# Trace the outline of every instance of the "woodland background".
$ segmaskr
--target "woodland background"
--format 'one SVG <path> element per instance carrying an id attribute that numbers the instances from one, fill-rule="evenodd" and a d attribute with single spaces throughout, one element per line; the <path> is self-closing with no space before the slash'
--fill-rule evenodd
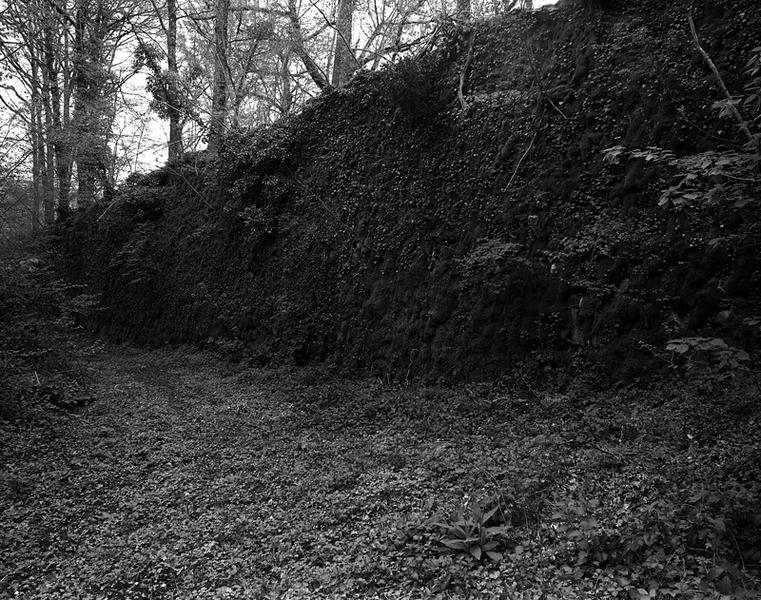
<path id="1" fill-rule="evenodd" d="M 88 206 L 113 194 L 114 186 L 131 171 L 155 163 L 158 152 L 173 162 L 187 151 L 206 147 L 214 153 L 226 128 L 261 126 L 291 115 L 319 92 L 343 87 L 355 70 L 374 70 L 428 47 L 443 25 L 458 15 L 491 15 L 533 6 L 521 0 L 483 5 L 466 2 L 433 4 L 422 0 L 383 2 L 279 2 L 118 0 L 109 2 L 92 0 L 10 0 L 0 5 L 0 37 L 2 48 L 3 181 L 20 208 L 4 216 L 8 219 L 21 218 L 36 225 L 53 222 L 56 209 L 62 213 L 72 206 Z M 160 134 L 159 118 L 168 125 L 168 136 Z"/>
<path id="2" fill-rule="evenodd" d="M 46 1 L 2 4 L 5 127 L 0 294 L 0 402 L 3 556 L 11 557 L 0 592 L 32 598 L 703 598 L 758 597 L 761 538 L 758 347 L 761 334 L 760 202 L 761 12 L 754 0 L 560 2 L 557 6 L 388 4 L 285 5 L 112 3 Z M 130 125 L 126 81 L 139 71 L 147 84 L 145 97 L 170 130 L 163 167 L 119 179 L 137 163 L 140 132 Z"/>

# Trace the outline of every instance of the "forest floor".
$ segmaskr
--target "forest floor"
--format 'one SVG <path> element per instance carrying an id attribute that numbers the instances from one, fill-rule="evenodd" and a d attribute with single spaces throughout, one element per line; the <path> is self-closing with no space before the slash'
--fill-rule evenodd
<path id="1" fill-rule="evenodd" d="M 761 551 L 761 407 L 754 375 L 681 374 L 594 391 L 587 380 L 554 392 L 515 387 L 506 382 L 452 387 L 334 379 L 318 369 L 253 370 L 189 348 L 154 350 L 111 345 L 62 329 L 42 344 L 19 351 L 0 339 L 0 356 L 16 387 L 0 386 L 0 416 L 0 598 L 48 599 L 421 598 L 567 599 L 582 598 L 758 598 Z M 35 333 L 5 324 L 20 340 L 40 337 L 39 322 Z M 50 367 L 22 368 L 27 359 Z"/>
<path id="2" fill-rule="evenodd" d="M 582 399 L 573 393 L 522 397 L 498 393 L 491 385 L 455 389 L 323 380 L 317 371 L 251 371 L 187 349 L 152 351 L 80 341 L 70 349 L 91 404 L 67 412 L 40 405 L 23 419 L 7 419 L 1 424 L 2 482 L 0 598 L 532 598 L 757 597 L 760 453 L 758 398 L 703 397 L 693 405 L 681 394 L 666 399 L 658 389 L 620 389 Z"/>

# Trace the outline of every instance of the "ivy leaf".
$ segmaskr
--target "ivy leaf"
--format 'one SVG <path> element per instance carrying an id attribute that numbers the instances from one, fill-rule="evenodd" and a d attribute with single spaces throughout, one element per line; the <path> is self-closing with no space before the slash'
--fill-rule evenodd
<path id="1" fill-rule="evenodd" d="M 461 540 L 445 539 L 440 541 L 442 544 L 454 550 L 467 550 L 467 545 Z"/>
<path id="2" fill-rule="evenodd" d="M 667 350 L 682 354 L 686 353 L 690 348 L 687 344 L 683 343 L 669 343 L 666 347 Z"/>
<path id="3" fill-rule="evenodd" d="M 722 594 L 727 595 L 731 595 L 733 591 L 733 586 L 731 580 L 728 575 L 725 575 L 718 583 L 716 586 L 717 591 L 718 591 Z"/>
<path id="4" fill-rule="evenodd" d="M 499 506 L 496 506 L 482 517 L 481 522 L 484 523 L 488 522 L 491 518 L 495 515 L 499 508 Z"/>

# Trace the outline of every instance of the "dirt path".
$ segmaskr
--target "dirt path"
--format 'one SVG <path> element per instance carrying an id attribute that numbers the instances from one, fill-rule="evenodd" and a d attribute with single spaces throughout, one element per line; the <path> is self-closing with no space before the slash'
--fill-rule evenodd
<path id="1" fill-rule="evenodd" d="M 595 542 L 607 553 L 650 530 L 625 520 L 638 507 L 668 496 L 669 485 L 685 487 L 686 453 L 682 440 L 665 433 L 655 440 L 642 433 L 663 415 L 639 413 L 635 422 L 622 399 L 616 416 L 603 411 L 572 421 L 578 411 L 564 396 L 536 401 L 500 396 L 482 386 L 457 390 L 383 386 L 378 383 L 324 382 L 309 372 L 290 373 L 246 372 L 204 355 L 185 351 L 145 352 L 114 347 L 87 357 L 94 403 L 74 414 L 58 413 L 39 423 L 3 426 L 0 597 L 39 598 L 451 598 L 613 597 L 645 587 L 655 571 L 673 568 L 665 553 L 656 568 L 633 567 L 623 559 L 592 561 Z M 443 521 L 453 526 L 457 520 L 494 542 L 503 558 L 499 562 L 448 551 L 441 541 L 458 537 L 433 523 Z M 687 592 L 696 591 L 711 562 L 698 555 L 679 576 Z M 488 525 L 501 527 L 490 532 L 467 502 L 470 498 L 499 509 Z M 679 597 L 674 577 L 657 584 Z M 653 519 L 679 518 L 666 506 Z M 614 536 L 614 522 L 623 532 L 615 543 L 602 540 Z M 690 470 L 707 469 L 693 454 Z M 459 518 L 451 513 L 456 506 L 466 506 Z"/>

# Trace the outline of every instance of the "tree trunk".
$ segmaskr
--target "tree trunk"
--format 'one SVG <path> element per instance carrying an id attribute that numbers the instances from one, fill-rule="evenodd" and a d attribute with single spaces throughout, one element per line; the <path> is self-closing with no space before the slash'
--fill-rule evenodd
<path id="1" fill-rule="evenodd" d="M 281 83 L 281 91 L 279 105 L 281 116 L 285 117 L 290 114 L 293 104 L 293 98 L 291 77 L 290 70 L 290 53 L 287 48 L 281 55 L 280 75 Z"/>
<path id="2" fill-rule="evenodd" d="M 303 63 L 309 75 L 313 81 L 321 91 L 326 91 L 332 89 L 331 85 L 328 81 L 326 76 L 314 60 L 310 56 L 305 47 L 303 34 L 296 4 L 296 0 L 288 0 L 288 14 L 290 23 L 291 35 L 294 50 Z"/>
<path id="3" fill-rule="evenodd" d="M 56 131 L 55 148 L 56 175 L 58 182 L 58 196 L 57 209 L 60 215 L 68 215 L 70 208 L 70 196 L 73 165 L 73 150 L 70 137 L 71 127 L 71 112 L 72 82 L 71 65 L 69 59 L 69 29 L 68 22 L 64 20 L 61 25 L 63 44 L 61 70 L 63 90 L 58 86 L 58 71 L 53 69 L 54 59 L 52 40 L 54 29 L 48 30 L 51 47 L 50 55 L 51 65 L 51 90 L 54 126 Z"/>
<path id="4" fill-rule="evenodd" d="M 74 111 L 73 120 L 73 132 L 75 139 L 75 149 L 74 153 L 77 172 L 78 206 L 86 206 L 94 204 L 96 191 L 95 162 L 93 158 L 94 127 L 93 114 L 95 97 L 92 78 L 94 66 L 89 59 L 92 42 L 88 38 L 87 26 L 90 20 L 88 0 L 79 0 L 75 14 L 73 54 Z"/>
<path id="5" fill-rule="evenodd" d="M 168 101 L 169 128 L 168 161 L 172 162 L 180 160 L 183 155 L 182 126 L 180 100 L 180 96 L 178 88 L 177 45 L 177 0 L 167 0 L 167 49 L 168 71 Z"/>
<path id="6" fill-rule="evenodd" d="M 101 192 L 108 193 L 111 183 L 108 178 L 108 166 L 109 158 L 108 137 L 113 116 L 109 99 L 110 78 L 108 49 L 105 42 L 108 35 L 110 14 L 105 0 L 78 0 L 74 23 L 74 41 L 72 58 L 74 95 L 74 113 L 72 119 L 73 138 L 75 142 L 74 150 L 77 172 L 79 206 L 91 206 L 97 202 Z"/>
<path id="7" fill-rule="evenodd" d="M 44 127 L 45 137 L 44 150 L 45 158 L 44 181 L 43 180 L 44 192 L 43 201 L 45 222 L 49 224 L 54 220 L 55 200 L 55 154 L 53 140 L 54 132 L 51 101 L 52 102 L 50 86 L 48 78 L 44 76 L 44 67 L 43 70 L 43 95 L 42 99 L 44 112 Z"/>
<path id="8" fill-rule="evenodd" d="M 336 34 L 335 39 L 333 69 L 331 82 L 334 88 L 342 88 L 348 81 L 356 67 L 356 59 L 351 45 L 352 41 L 353 17 L 355 5 L 355 0 L 338 0 L 336 19 Z"/>
<path id="9" fill-rule="evenodd" d="M 216 7 L 214 35 L 215 57 L 215 63 L 212 94 L 211 119 L 210 120 L 207 149 L 212 154 L 217 154 L 224 133 L 227 97 L 227 65 L 228 21 L 230 0 L 217 0 Z"/>
<path id="10" fill-rule="evenodd" d="M 40 151 L 44 144 L 41 140 L 41 132 L 38 127 L 39 119 L 39 105 L 36 98 L 33 97 L 30 116 L 29 129 L 31 146 L 32 166 L 32 201 L 31 228 L 33 232 L 39 229 L 39 222 L 38 217 L 41 204 L 43 190 L 42 185 L 42 173 L 43 157 Z"/>
<path id="11" fill-rule="evenodd" d="M 33 200 L 31 212 L 31 227 L 34 232 L 39 229 L 39 220 L 40 208 L 43 204 L 43 199 L 45 191 L 46 168 L 45 138 L 42 114 L 43 110 L 41 89 L 42 85 L 38 59 L 35 46 L 30 44 L 28 49 L 30 54 L 31 88 L 31 98 L 29 126 L 32 149 L 32 180 Z"/>

